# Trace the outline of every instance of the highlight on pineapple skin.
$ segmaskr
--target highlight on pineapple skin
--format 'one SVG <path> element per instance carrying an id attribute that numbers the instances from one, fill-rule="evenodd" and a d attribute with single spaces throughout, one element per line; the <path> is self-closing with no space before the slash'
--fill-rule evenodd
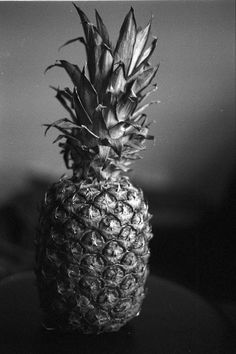
<path id="1" fill-rule="evenodd" d="M 158 70 L 158 66 L 152 67 L 149 60 L 155 48 L 157 39 L 153 39 L 150 46 L 146 47 L 150 32 L 151 22 L 143 29 L 137 27 L 133 8 L 127 14 L 122 25 L 116 46 L 112 45 L 106 28 L 100 16 L 96 10 L 96 26 L 92 24 L 80 8 L 74 5 L 81 21 L 85 36 L 69 40 L 65 46 L 79 40 L 85 47 L 87 58 L 87 66 L 82 70 L 74 64 L 61 60 L 50 66 L 46 70 L 56 67 L 64 68 L 72 81 L 73 89 L 67 88 L 63 89 L 53 88 L 56 92 L 56 97 L 70 116 L 47 125 L 46 133 L 52 127 L 58 129 L 60 133 L 56 141 L 61 149 L 67 168 L 72 169 L 72 178 L 65 177 L 50 187 L 42 203 L 36 237 L 36 262 L 35 271 L 41 307 L 45 315 L 44 326 L 48 329 L 54 329 L 66 332 L 76 331 L 80 333 L 98 333 L 116 331 L 140 313 L 141 307 L 146 291 L 145 285 L 148 274 L 149 242 L 153 235 L 151 230 L 148 206 L 144 199 L 142 190 L 134 186 L 126 174 L 131 163 L 140 158 L 139 154 L 145 147 L 145 140 L 154 138 L 148 134 L 149 124 L 144 110 L 155 101 L 145 103 L 141 102 L 156 90 L 156 83 L 147 91 Z"/>

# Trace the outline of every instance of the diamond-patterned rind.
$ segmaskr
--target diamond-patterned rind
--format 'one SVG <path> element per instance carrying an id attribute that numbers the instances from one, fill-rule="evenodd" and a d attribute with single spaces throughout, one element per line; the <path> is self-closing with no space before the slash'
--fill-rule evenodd
<path id="1" fill-rule="evenodd" d="M 98 333 L 106 331 L 116 331 L 128 321 L 139 314 L 141 305 L 145 294 L 145 283 L 148 273 L 148 267 L 149 251 L 148 244 L 152 234 L 149 222 L 150 218 L 147 205 L 144 201 L 142 191 L 132 185 L 127 177 L 123 177 L 117 181 L 94 182 L 93 184 L 77 183 L 70 179 L 62 179 L 50 188 L 42 205 L 36 240 L 36 273 L 41 305 L 52 327 L 65 331 L 77 330 L 83 333 Z"/>

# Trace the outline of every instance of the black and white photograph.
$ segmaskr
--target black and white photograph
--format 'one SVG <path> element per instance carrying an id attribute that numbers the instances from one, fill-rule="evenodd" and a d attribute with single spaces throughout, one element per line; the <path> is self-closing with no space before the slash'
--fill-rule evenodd
<path id="1" fill-rule="evenodd" d="M 235 0 L 144 0 L 137 1 L 0 1 L 0 354 L 236 354 L 236 174 L 235 79 Z"/>

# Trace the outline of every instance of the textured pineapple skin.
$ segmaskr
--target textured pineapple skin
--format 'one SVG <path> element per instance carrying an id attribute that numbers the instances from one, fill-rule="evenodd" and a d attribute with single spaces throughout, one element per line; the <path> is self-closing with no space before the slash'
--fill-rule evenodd
<path id="1" fill-rule="evenodd" d="M 141 190 L 133 186 L 127 177 L 122 177 L 116 180 L 85 182 L 77 183 L 71 179 L 65 178 L 54 184 L 48 191 L 42 204 L 36 240 L 36 263 L 35 270 L 41 307 L 45 317 L 45 326 L 65 332 L 77 331 L 81 333 L 96 333 L 117 331 L 130 320 L 139 314 L 142 302 L 145 296 L 145 284 L 148 273 L 149 241 L 152 237 L 152 231 L 149 223 L 150 215 Z"/>

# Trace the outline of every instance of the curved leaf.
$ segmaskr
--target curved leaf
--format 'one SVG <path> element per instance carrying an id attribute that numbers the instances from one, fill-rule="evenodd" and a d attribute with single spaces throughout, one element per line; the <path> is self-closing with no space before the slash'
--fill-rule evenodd
<path id="1" fill-rule="evenodd" d="M 59 47 L 58 50 L 59 51 L 64 47 L 68 45 L 77 41 L 81 42 L 82 43 L 86 46 L 86 43 L 83 37 L 76 37 L 76 38 L 69 40 Z"/>
<path id="2" fill-rule="evenodd" d="M 62 67 L 64 68 L 70 77 L 74 85 L 77 87 L 81 85 L 81 75 L 82 75 L 81 71 L 77 65 L 69 63 L 69 62 L 64 60 L 60 60 L 61 66 Z"/>
<path id="3" fill-rule="evenodd" d="M 57 62 L 54 64 L 50 65 L 44 70 L 44 74 L 48 73 L 46 72 L 48 71 L 55 67 L 60 67 L 61 69 L 62 65 Z"/>
<path id="4" fill-rule="evenodd" d="M 76 116 L 73 111 L 72 108 L 69 107 L 66 100 L 68 100 L 72 106 L 73 100 L 73 98 L 65 91 L 58 88 L 56 88 L 51 86 L 52 89 L 56 91 L 56 96 L 55 96 L 61 104 L 70 115 L 73 121 L 76 122 L 77 120 Z"/>

